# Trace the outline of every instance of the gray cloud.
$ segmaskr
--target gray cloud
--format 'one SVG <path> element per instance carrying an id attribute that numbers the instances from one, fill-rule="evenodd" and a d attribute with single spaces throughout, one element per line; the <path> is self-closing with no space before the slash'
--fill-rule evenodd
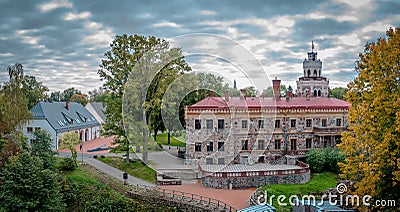
<path id="1" fill-rule="evenodd" d="M 346 85 L 356 74 L 351 71 L 354 66 L 354 62 L 365 43 L 384 36 L 387 26 L 397 25 L 400 14 L 397 9 L 400 5 L 397 1 L 373 1 L 358 7 L 348 4 L 330 1 L 309 0 L 293 1 L 289 0 L 263 1 L 215 1 L 211 0 L 197 1 L 163 1 L 127 0 L 116 2 L 102 0 L 96 1 L 71 1 L 57 7 L 42 11 L 40 6 L 48 2 L 18 1 L 0 1 L 0 83 L 6 81 L 8 77 L 6 67 L 17 62 L 24 64 L 26 74 L 34 75 L 52 90 L 62 90 L 72 86 L 87 92 L 101 85 L 97 72 L 104 54 L 109 48 L 109 44 L 116 35 L 125 33 L 170 38 L 192 33 L 212 33 L 233 39 L 251 51 L 271 76 L 277 76 L 293 86 L 297 78 L 302 73 L 301 64 L 310 48 L 310 41 L 314 40 L 320 57 L 323 61 L 324 73 L 337 85 Z M 238 69 L 218 59 L 209 60 L 199 57 L 190 57 L 187 62 L 197 69 L 219 71 L 228 74 L 227 80 L 237 79 L 239 85 L 247 86 Z M 211 51 L 219 57 L 251 63 L 232 47 L 223 43 L 218 43 L 220 48 Z M 210 40 L 204 38 L 199 40 L 186 40 L 181 43 L 184 52 L 195 49 L 204 50 L 211 45 Z M 260 76 L 259 70 L 252 70 L 250 75 L 255 77 Z M 253 64 L 249 64 L 249 70 Z"/>

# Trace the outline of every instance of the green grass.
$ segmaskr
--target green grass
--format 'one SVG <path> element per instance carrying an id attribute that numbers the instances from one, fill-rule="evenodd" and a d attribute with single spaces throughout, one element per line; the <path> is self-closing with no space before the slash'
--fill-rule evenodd
<path id="1" fill-rule="evenodd" d="M 330 188 L 336 187 L 338 175 L 328 172 L 324 172 L 322 173 L 316 173 L 312 174 L 311 179 L 309 182 L 302 184 L 277 184 L 264 186 L 263 189 L 267 189 L 268 198 L 267 203 L 269 203 L 269 199 L 272 195 L 276 195 L 273 202 L 273 206 L 277 208 L 279 212 L 280 211 L 291 211 L 291 207 L 289 204 L 288 198 L 292 195 L 296 195 L 300 200 L 303 195 L 315 195 L 318 199 L 320 193 Z M 286 197 L 285 201 L 289 205 L 284 207 L 277 204 L 277 197 L 280 195 L 284 195 Z"/>
<path id="2" fill-rule="evenodd" d="M 149 167 L 141 161 L 139 160 L 134 161 L 136 162 L 131 162 L 130 164 L 126 164 L 124 159 L 119 157 L 107 157 L 103 158 L 96 158 L 99 160 L 107 164 L 124 171 L 131 175 L 150 182 L 155 183 L 156 183 L 156 171 Z"/>
<path id="3" fill-rule="evenodd" d="M 170 144 L 168 144 L 168 135 L 166 132 L 165 134 L 161 134 L 157 135 L 157 143 L 161 144 L 162 145 L 178 146 L 183 147 L 186 145 L 185 141 L 185 137 L 183 133 L 180 137 L 175 137 L 171 135 L 170 140 Z M 151 139 L 154 139 L 152 136 Z"/>

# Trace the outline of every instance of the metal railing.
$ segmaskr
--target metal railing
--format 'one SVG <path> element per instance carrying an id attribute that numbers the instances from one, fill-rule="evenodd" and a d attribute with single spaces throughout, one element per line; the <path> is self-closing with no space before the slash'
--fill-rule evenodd
<path id="1" fill-rule="evenodd" d="M 195 194 L 186 192 L 173 190 L 164 188 L 156 187 L 149 187 L 142 185 L 136 185 L 131 192 L 142 193 L 155 194 L 162 198 L 174 201 L 178 203 L 186 203 L 189 205 L 195 205 L 206 208 L 212 209 L 216 209 L 219 211 L 224 211 L 237 212 L 237 209 L 230 205 L 220 200 L 205 196 Z"/>

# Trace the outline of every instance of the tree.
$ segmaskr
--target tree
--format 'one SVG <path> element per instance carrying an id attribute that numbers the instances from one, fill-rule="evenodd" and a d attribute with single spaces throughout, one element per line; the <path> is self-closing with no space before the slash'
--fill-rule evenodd
<path id="1" fill-rule="evenodd" d="M 0 210 L 23 211 L 62 211 L 65 207 L 61 200 L 60 189 L 57 181 L 58 177 L 54 172 L 48 169 L 44 169 L 42 159 L 39 157 L 30 155 L 30 154 L 26 152 L 18 156 L 13 156 L 5 166 L 0 175 L 0 180 L 2 184 L 0 188 Z"/>
<path id="2" fill-rule="evenodd" d="M 340 87 L 335 87 L 337 88 L 329 89 L 329 96 L 339 99 L 344 100 L 344 96 L 347 90 L 346 88 Z"/>
<path id="3" fill-rule="evenodd" d="M 12 156 L 16 156 L 21 154 L 23 152 L 21 148 L 18 144 L 18 143 L 10 139 L 5 141 L 0 152 L 0 171 Z"/>
<path id="4" fill-rule="evenodd" d="M 143 160 L 147 162 L 147 156 L 146 145 L 149 133 L 148 132 L 149 118 L 156 107 L 154 107 L 155 101 L 148 101 L 159 97 L 166 86 L 164 81 L 168 81 L 178 72 L 190 69 L 181 57 L 165 63 L 170 57 L 168 55 L 180 53 L 180 49 L 174 48 L 170 48 L 167 41 L 153 37 L 148 37 L 133 35 L 122 35 L 115 38 L 111 45 L 111 50 L 105 54 L 106 59 L 102 60 L 99 71 L 100 78 L 104 81 L 103 88 L 109 91 L 112 97 L 106 99 L 104 103 L 106 108 L 105 114 L 107 118 L 107 123 L 103 124 L 105 135 L 114 135 L 114 142 L 127 145 L 127 162 L 129 162 L 129 141 L 126 134 L 126 129 L 130 128 L 129 132 L 136 136 L 131 136 L 138 143 L 140 138 L 144 148 Z M 130 116 L 123 118 L 136 126 L 124 126 L 122 111 L 122 98 L 127 87 L 131 89 L 124 102 L 125 112 L 138 109 L 141 116 L 137 116 L 129 112 Z M 132 80 L 129 86 L 126 85 L 129 76 Z M 110 108 L 111 104 L 116 107 Z M 161 72 L 156 71 L 161 70 Z"/>
<path id="5" fill-rule="evenodd" d="M 49 91 L 49 90 L 47 86 L 43 85 L 42 82 L 38 82 L 34 76 L 24 76 L 22 82 L 22 92 L 26 99 L 27 100 L 28 108 L 29 109 L 33 108 L 39 101 L 43 100 L 48 98 L 47 94 L 45 93 Z"/>
<path id="6" fill-rule="evenodd" d="M 16 64 L 7 67 L 10 78 L 9 82 L 6 82 L 1 89 L 0 94 L 0 101 L 2 106 L 0 106 L 0 112 L 1 116 L 0 129 L 3 134 L 10 134 L 14 135 L 14 140 L 18 140 L 16 130 L 21 128 L 23 124 L 30 120 L 31 114 L 28 108 L 28 105 L 22 89 L 23 85 L 22 85 L 24 77 L 23 72 L 23 68 L 21 64 Z"/>
<path id="7" fill-rule="evenodd" d="M 77 157 L 77 153 L 76 148 L 75 148 L 77 144 L 81 143 L 81 141 L 79 138 L 79 134 L 74 132 L 69 132 L 63 134 L 60 139 L 61 140 L 60 149 L 68 149 L 71 151 L 71 155 L 74 161 L 76 166 L 78 166 L 77 163 L 76 159 Z"/>
<path id="8" fill-rule="evenodd" d="M 356 70 L 358 74 L 354 81 L 350 82 L 345 97 L 351 104 L 349 112 L 349 131 L 342 134 L 342 142 L 339 146 L 340 150 L 347 156 L 344 163 L 339 164 L 343 173 L 341 177 L 355 182 L 353 194 L 362 195 L 367 194 L 372 196 L 376 199 L 400 199 L 400 193 L 398 192 L 400 188 L 400 116 L 400 72 L 399 68 L 400 48 L 400 27 L 393 30 L 391 27 L 386 34 L 386 38 L 380 38 L 376 42 L 368 43 L 365 48 L 364 53 L 360 54 L 360 58 Z"/>
<path id="9" fill-rule="evenodd" d="M 64 101 L 70 101 L 72 96 L 75 94 L 81 94 L 83 93 L 79 90 L 73 87 L 69 88 L 63 91 L 60 96 L 62 98 L 59 100 Z"/>
<path id="10" fill-rule="evenodd" d="M 70 99 L 71 102 L 77 102 L 85 106 L 87 104 L 88 100 L 88 96 L 85 94 L 73 94 Z"/>
<path id="11" fill-rule="evenodd" d="M 54 155 L 57 153 L 52 150 L 52 142 L 53 142 L 50 135 L 44 130 L 40 129 L 36 129 L 34 132 L 35 142 L 33 142 L 31 149 L 31 154 L 35 156 L 37 156 L 41 158 L 43 162 L 43 167 L 46 169 L 53 169 L 55 166 L 55 161 Z"/>
<path id="12" fill-rule="evenodd" d="M 250 86 L 245 88 L 246 89 L 246 93 L 245 96 L 248 97 L 254 97 L 258 96 L 258 92 L 254 86 Z"/>
<path id="13" fill-rule="evenodd" d="M 50 99 L 50 101 L 54 101 L 56 102 L 61 101 L 62 97 L 62 95 L 60 91 L 55 91 L 57 92 L 52 92 L 50 95 L 49 101 Z"/>

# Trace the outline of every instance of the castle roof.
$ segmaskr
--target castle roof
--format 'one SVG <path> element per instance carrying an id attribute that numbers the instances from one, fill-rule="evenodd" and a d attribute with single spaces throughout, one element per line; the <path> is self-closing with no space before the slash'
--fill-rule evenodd
<path id="1" fill-rule="evenodd" d="M 226 109 L 234 107 L 237 108 L 260 109 L 262 108 L 285 109 L 346 109 L 351 105 L 348 102 L 334 98 L 316 98 L 296 97 L 290 98 L 288 101 L 284 98 L 277 100 L 273 98 L 253 97 L 239 98 L 241 97 L 230 97 L 228 102 L 222 97 L 207 97 L 197 103 L 187 108 L 192 109 Z"/>

